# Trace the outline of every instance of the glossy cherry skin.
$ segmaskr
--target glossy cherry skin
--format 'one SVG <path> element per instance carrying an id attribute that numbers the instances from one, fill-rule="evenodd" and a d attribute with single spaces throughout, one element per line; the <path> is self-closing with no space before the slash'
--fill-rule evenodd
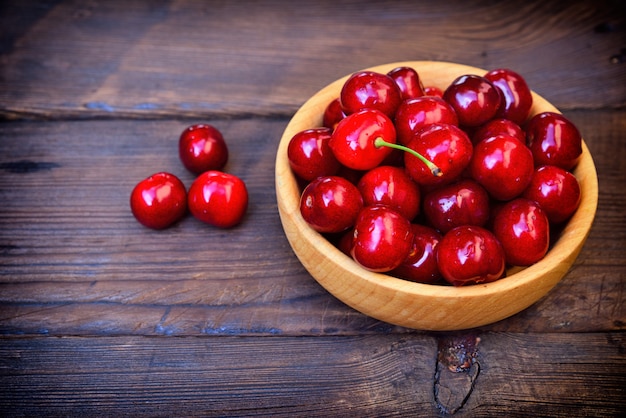
<path id="1" fill-rule="evenodd" d="M 335 245 L 341 252 L 350 257 L 352 257 L 351 253 L 352 249 L 354 234 L 354 229 L 350 228 L 341 234 L 337 240 Z"/>
<path id="2" fill-rule="evenodd" d="M 444 235 L 436 248 L 437 264 L 444 279 L 449 283 L 455 286 L 459 286 L 492 282 L 503 277 L 505 270 L 505 260 L 504 251 L 501 244 L 491 232 L 482 227 L 465 225 L 454 228 Z"/>
<path id="3" fill-rule="evenodd" d="M 340 164 L 335 157 L 330 148 L 329 143 L 332 133 L 331 129 L 327 128 L 312 128 L 297 133 L 293 136 L 288 145 L 287 154 L 290 166 L 294 173 L 302 180 L 309 181 L 321 176 L 334 175 L 339 171 Z"/>
<path id="4" fill-rule="evenodd" d="M 401 100 L 404 100 L 419 97 L 425 95 L 423 85 L 418 73 L 413 67 L 402 66 L 393 69 L 387 73 L 397 84 L 401 93 Z"/>
<path id="5" fill-rule="evenodd" d="M 432 228 L 418 224 L 412 224 L 411 226 L 414 237 L 411 249 L 407 257 L 404 262 L 390 273 L 393 276 L 420 283 L 431 284 L 437 283 L 441 278 L 436 257 L 436 248 L 439 242 L 443 238 L 441 234 Z"/>
<path id="6" fill-rule="evenodd" d="M 502 134 L 508 135 L 513 137 L 525 144 L 526 142 L 526 138 L 524 130 L 517 124 L 510 120 L 501 118 L 497 118 L 489 121 L 475 130 L 472 136 L 472 142 L 475 144 L 486 138 Z"/>
<path id="7" fill-rule="evenodd" d="M 205 124 L 196 124 L 186 128 L 181 134 L 179 140 L 179 156 L 184 166 L 190 171 L 196 175 L 209 170 L 221 170 L 226 164 L 228 160 L 229 154 L 227 146 L 222 134 L 218 129 L 211 125 Z"/>
<path id="8" fill-rule="evenodd" d="M 221 228 L 231 228 L 240 223 L 247 211 L 248 205 L 248 192 L 244 181 L 235 175 L 215 170 L 211 170 L 203 173 L 197 177 L 189 188 L 188 199 L 188 206 L 190 211 L 195 218 L 210 225 Z"/>
<path id="9" fill-rule="evenodd" d="M 363 206 L 363 200 L 359 191 L 356 186 L 344 178 L 337 176 L 324 176 L 314 180 L 305 187 L 300 200 L 300 211 L 303 218 L 312 228 L 321 233 L 338 233 L 344 231 L 353 226 L 358 215 Z"/>
<path id="10" fill-rule="evenodd" d="M 498 211 L 493 222 L 493 232 L 504 248 L 505 257 L 508 264 L 516 266 L 529 266 L 541 260 L 548 251 L 550 240 L 550 227 L 548 219 L 543 210 L 533 201 L 523 198 L 518 198 L 504 204 Z"/>
<path id="11" fill-rule="evenodd" d="M 329 103 L 325 109 L 323 116 L 323 126 L 334 130 L 337 124 L 346 116 L 341 107 L 341 103 L 338 97 Z"/>
<path id="12" fill-rule="evenodd" d="M 349 168 L 357 170 L 368 170 L 377 166 L 393 151 L 390 147 L 378 147 L 373 143 L 377 138 L 381 138 L 387 142 L 396 143 L 396 131 L 392 120 L 383 113 L 376 110 L 362 110 L 349 115 L 338 123 L 329 142 L 330 147 L 339 162 Z"/>
<path id="13" fill-rule="evenodd" d="M 359 214 L 355 223 L 351 254 L 356 262 L 366 269 L 377 272 L 388 272 L 398 267 L 407 257 L 412 247 L 413 239 L 413 234 L 410 222 L 403 216 L 389 207 L 383 205 L 365 206 Z"/>
<path id="14" fill-rule="evenodd" d="M 508 135 L 499 135 L 482 140 L 474 146 L 474 152 L 469 167 L 469 172 L 472 178 L 482 185 L 493 198 L 503 201 L 510 200 L 520 195 L 526 188 L 530 182 L 534 169 L 533 157 L 529 149 L 517 139 Z"/>
<path id="15" fill-rule="evenodd" d="M 443 95 L 443 99 L 453 107 L 457 114 L 460 125 L 470 127 L 480 126 L 495 116 L 500 106 L 501 98 L 500 92 L 490 81 L 483 77 L 469 74 L 461 76 L 456 79 L 448 86 Z"/>
<path id="16" fill-rule="evenodd" d="M 350 76 L 343 85 L 340 94 L 340 101 L 343 112 L 347 115 L 366 109 L 375 109 L 385 114 L 392 119 L 395 114 L 396 110 L 402 100 L 401 96 L 401 92 L 395 81 L 388 75 L 372 71 L 360 71 Z"/>
<path id="17" fill-rule="evenodd" d="M 509 69 L 503 68 L 488 71 L 484 76 L 489 81 L 500 91 L 502 99 L 500 107 L 497 113 L 497 117 L 507 119 L 512 121 L 519 125 L 523 124 L 528 117 L 533 104 L 533 100 L 531 92 L 524 78 L 519 74 Z"/>
<path id="18" fill-rule="evenodd" d="M 436 229 L 444 234 L 455 227 L 465 225 L 485 226 L 490 216 L 490 199 L 486 190 L 476 182 L 470 179 L 462 179 L 452 184 L 438 188 L 428 193 L 424 196 L 423 207 L 424 214 L 429 223 Z"/>
<path id="19" fill-rule="evenodd" d="M 414 219 L 418 214 L 420 210 L 421 198 L 419 186 L 411 179 L 403 168 L 391 166 L 379 166 L 364 174 L 361 178 L 357 186 L 363 198 L 364 205 L 368 206 L 376 204 L 381 204 L 389 206 L 394 209 L 410 221 Z"/>
<path id="20" fill-rule="evenodd" d="M 532 117 L 528 122 L 526 126 L 526 136 L 527 144 L 531 150 L 535 161 L 535 165 L 554 165 L 562 168 L 566 170 L 571 170 L 577 163 L 582 153 L 582 140 L 580 132 L 574 124 L 564 116 L 560 114 L 552 112 L 543 112 Z"/>
<path id="21" fill-rule="evenodd" d="M 522 197 L 535 201 L 544 211 L 551 224 L 559 224 L 569 219 L 577 209 L 581 200 L 581 195 L 580 184 L 574 175 L 570 172 L 555 166 L 540 166 L 535 169 L 530 183 L 522 195 Z"/>
<path id="22" fill-rule="evenodd" d="M 416 98 L 403 101 L 398 108 L 395 117 L 394 122 L 396 129 L 398 143 L 405 145 L 409 143 L 412 138 L 423 129 L 428 126 L 437 123 L 442 123 L 454 125 L 458 125 L 458 118 L 453 108 L 446 102 L 440 98 L 428 96 L 423 96 Z"/>
<path id="23" fill-rule="evenodd" d="M 442 98 L 443 96 L 443 90 L 435 86 L 426 86 L 425 85 L 424 90 L 425 95 L 430 96 Z"/>
<path id="24" fill-rule="evenodd" d="M 187 206 L 187 195 L 185 187 L 181 180 L 173 174 L 165 172 L 158 172 L 141 181 L 133 188 L 130 198 L 130 204 L 131 210 L 135 218 L 143 225 L 149 228 L 156 229 L 165 229 L 181 219 L 186 214 Z"/>
<path id="25" fill-rule="evenodd" d="M 411 148 L 439 167 L 442 172 L 442 176 L 435 176 L 424 163 L 414 156 L 408 153 L 405 154 L 405 167 L 410 177 L 420 185 L 431 187 L 452 183 L 463 173 L 471 160 L 473 148 L 471 141 L 465 132 L 455 125 L 445 124 L 432 124 L 423 129 L 406 146 Z"/>

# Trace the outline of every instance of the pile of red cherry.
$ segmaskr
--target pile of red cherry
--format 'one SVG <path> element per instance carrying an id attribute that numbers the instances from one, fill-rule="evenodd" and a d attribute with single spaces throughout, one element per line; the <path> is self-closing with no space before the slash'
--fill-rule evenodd
<path id="1" fill-rule="evenodd" d="M 136 219 L 145 226 L 154 229 L 165 229 L 183 218 L 189 210 L 193 216 L 203 222 L 221 228 L 230 228 L 240 223 L 247 210 L 248 202 L 248 192 L 243 179 L 223 171 L 228 159 L 228 148 L 221 132 L 210 124 L 196 124 L 188 127 L 181 134 L 179 140 L 179 154 L 181 161 L 186 168 L 197 176 L 187 192 L 184 184 L 178 177 L 168 172 L 158 172 L 139 182 L 131 192 L 130 201 L 131 210 Z"/>
<path id="2" fill-rule="evenodd" d="M 554 231 L 565 223 L 577 209 L 581 199 L 580 184 L 571 172 L 582 155 L 582 139 L 576 125 L 559 113 L 545 112 L 529 117 L 533 101 L 530 89 L 522 76 L 508 69 L 496 69 L 481 75 L 469 74 L 458 77 L 443 91 L 434 87 L 425 87 L 416 70 L 410 67 L 399 67 L 385 74 L 372 71 L 360 71 L 349 77 L 336 98 L 325 109 L 322 126 L 298 132 L 288 144 L 288 158 L 292 170 L 302 183 L 300 210 L 305 221 L 366 269 L 421 283 L 463 285 L 492 282 L 505 276 L 507 266 L 528 266 L 542 259 L 548 251 Z"/>

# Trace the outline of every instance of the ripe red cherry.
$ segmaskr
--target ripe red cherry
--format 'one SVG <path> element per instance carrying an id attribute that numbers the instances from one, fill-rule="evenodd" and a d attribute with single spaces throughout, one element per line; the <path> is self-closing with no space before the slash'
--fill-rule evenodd
<path id="1" fill-rule="evenodd" d="M 363 267 L 369 270 L 377 272 L 388 272 L 398 267 L 408 256 L 412 246 L 413 236 L 410 222 L 400 214 L 387 206 L 381 205 L 364 207 L 359 214 L 355 223 L 351 254 L 354 260 Z"/>
<path id="2" fill-rule="evenodd" d="M 526 138 L 524 130 L 516 123 L 510 120 L 501 118 L 491 120 L 477 128 L 477 129 L 472 136 L 472 141 L 475 145 L 482 140 L 492 136 L 504 134 L 514 137 L 524 144 L 526 143 Z"/>
<path id="3" fill-rule="evenodd" d="M 504 204 L 498 211 L 493 222 L 493 232 L 503 247 L 507 263 L 516 266 L 529 266 L 541 260 L 548 251 L 550 239 L 550 226 L 546 215 L 536 202 L 523 198 L 518 198 Z"/>
<path id="4" fill-rule="evenodd" d="M 336 246 L 341 252 L 350 257 L 352 257 L 351 253 L 354 234 L 354 229 L 350 228 L 341 234 L 337 239 L 335 243 Z"/>
<path id="5" fill-rule="evenodd" d="M 417 152 L 436 165 L 441 171 L 441 175 L 434 176 L 432 170 L 421 161 L 409 153 L 405 154 L 405 167 L 410 177 L 420 185 L 429 186 L 438 186 L 451 183 L 458 178 L 470 162 L 473 147 L 471 141 L 465 132 L 456 126 L 448 124 L 434 124 L 422 129 L 406 146 Z"/>
<path id="6" fill-rule="evenodd" d="M 188 207 L 193 216 L 203 222 L 219 228 L 230 228 L 240 223 L 246 213 L 248 205 L 248 193 L 244 181 L 235 175 L 214 170 L 209 170 L 198 176 L 191 185 L 188 195 Z"/>
<path id="7" fill-rule="evenodd" d="M 397 135 L 397 139 L 398 143 L 405 145 L 409 143 L 411 139 L 425 127 L 437 123 L 442 123 L 454 125 L 458 125 L 458 118 L 453 108 L 441 98 L 426 96 L 416 98 L 403 101 L 398 108 L 394 119 Z"/>
<path id="8" fill-rule="evenodd" d="M 482 125 L 495 116 L 500 106 L 501 98 L 499 90 L 486 78 L 475 75 L 463 75 L 454 80 L 447 88 L 444 92 L 443 97 L 455 110 L 459 120 L 459 124 L 468 127 L 473 127 Z"/>
<path id="9" fill-rule="evenodd" d="M 198 174 L 210 170 L 221 170 L 227 162 L 229 154 L 226 143 L 220 131 L 213 126 L 206 124 L 196 124 L 186 128 L 181 134 L 179 140 L 179 156 L 184 166 L 193 173 Z"/>
<path id="10" fill-rule="evenodd" d="M 326 108 L 323 115 L 323 126 L 334 130 L 337 124 L 346 116 L 343 112 L 339 98 L 336 98 L 329 103 Z"/>
<path id="11" fill-rule="evenodd" d="M 464 179 L 449 185 L 434 190 L 426 194 L 424 197 L 423 209 L 425 217 L 432 226 L 444 234 L 455 227 L 465 225 L 485 226 L 490 217 L 490 203 L 489 196 L 486 190 L 476 182 L 470 179 Z"/>
<path id="12" fill-rule="evenodd" d="M 375 146 L 375 140 L 379 138 L 388 143 L 396 143 L 396 132 L 392 120 L 383 113 L 376 110 L 361 110 L 348 116 L 339 122 L 329 142 L 330 147 L 339 162 L 349 168 L 357 170 L 368 170 L 377 166 L 393 151 L 390 147 L 379 147 Z"/>
<path id="13" fill-rule="evenodd" d="M 520 195 L 526 188 L 530 182 L 534 169 L 533 157 L 529 149 L 517 139 L 508 135 L 498 135 L 483 140 L 474 146 L 474 152 L 469 167 L 470 176 L 484 187 L 493 198 L 504 201 L 512 199 Z"/>
<path id="14" fill-rule="evenodd" d="M 362 176 L 357 186 L 363 198 L 364 205 L 368 206 L 376 204 L 381 204 L 390 206 L 410 221 L 414 219 L 418 214 L 420 209 L 420 190 L 418 186 L 408 175 L 404 169 L 398 167 L 388 166 L 379 166 L 369 171 Z"/>
<path id="15" fill-rule="evenodd" d="M 333 175 L 338 172 L 340 165 L 331 150 L 329 144 L 332 132 L 329 128 L 314 128 L 302 131 L 295 134 L 290 141 L 288 145 L 287 154 L 290 166 L 296 175 L 303 180 L 310 181 L 320 176 Z"/>
<path id="16" fill-rule="evenodd" d="M 307 185 L 301 196 L 300 203 L 300 211 L 304 219 L 312 228 L 321 233 L 338 233 L 344 231 L 353 226 L 358 215 L 363 205 L 363 200 L 356 186 L 344 178 L 337 176 L 324 176 L 316 179 Z"/>
<path id="17" fill-rule="evenodd" d="M 179 220 L 185 215 L 187 208 L 187 196 L 185 187 L 181 180 L 174 175 L 166 172 L 161 172 L 154 174 L 138 183 L 132 190 L 130 198 L 130 204 L 131 210 L 135 218 L 143 225 L 149 228 L 156 229 L 163 229 L 170 226 Z"/>
<path id="18" fill-rule="evenodd" d="M 435 86 L 426 86 L 425 88 L 424 86 L 424 91 L 425 95 L 430 96 L 442 98 L 443 96 L 443 90 Z"/>
<path id="19" fill-rule="evenodd" d="M 340 93 L 340 100 L 343 111 L 347 115 L 366 109 L 375 109 L 387 115 L 392 119 L 401 101 L 401 92 L 395 81 L 388 75 L 371 71 L 360 71 L 349 77 L 344 84 Z"/>
<path id="20" fill-rule="evenodd" d="M 436 254 L 436 248 L 442 237 L 440 233 L 429 227 L 418 224 L 412 224 L 411 226 L 414 237 L 412 246 L 409 254 L 403 263 L 391 272 L 392 275 L 400 278 L 420 283 L 431 284 L 438 282 L 441 278 L 441 274 L 437 265 Z"/>
<path id="21" fill-rule="evenodd" d="M 580 186 L 575 176 L 570 172 L 555 166 L 540 166 L 535 169 L 532 179 L 529 185 L 521 196 L 534 201 L 544 210 L 551 224 L 555 224 L 562 223 L 571 217 L 578 207 L 581 199 L 581 195 Z"/>
<path id="22" fill-rule="evenodd" d="M 404 100 L 424 96 L 424 87 L 417 71 L 413 68 L 405 66 L 401 66 L 393 69 L 387 73 L 397 84 L 401 93 L 401 100 Z"/>
<path id="23" fill-rule="evenodd" d="M 574 124 L 564 116 L 560 114 L 552 112 L 543 112 L 532 117 L 528 122 L 526 129 L 526 133 L 527 143 L 532 152 L 535 161 L 535 165 L 554 165 L 562 168 L 566 170 L 571 170 L 577 163 L 582 153 L 582 140 L 580 132 Z"/>
<path id="24" fill-rule="evenodd" d="M 444 235 L 436 248 L 437 264 L 444 279 L 449 283 L 455 286 L 459 286 L 491 282 L 499 279 L 503 276 L 505 269 L 505 258 L 503 249 L 500 243 L 492 233 L 483 227 L 465 225 L 454 228 Z"/>
<path id="25" fill-rule="evenodd" d="M 509 69 L 502 68 L 492 70 L 486 73 L 484 77 L 488 80 L 500 91 L 502 99 L 500 108 L 497 113 L 497 117 L 504 118 L 512 121 L 519 125 L 523 124 L 528 117 L 533 103 L 532 94 L 524 78 L 519 74 Z"/>

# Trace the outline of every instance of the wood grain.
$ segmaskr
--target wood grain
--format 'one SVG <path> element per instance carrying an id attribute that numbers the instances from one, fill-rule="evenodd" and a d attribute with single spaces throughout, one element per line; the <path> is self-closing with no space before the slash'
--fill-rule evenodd
<path id="1" fill-rule="evenodd" d="M 359 69 L 390 62 L 413 60 L 451 61 L 488 69 L 507 66 L 525 75 L 531 88 L 561 109 L 618 107 L 626 104 L 623 31 L 626 21 L 622 3 L 610 1 L 546 2 L 521 0 L 505 2 L 460 1 L 428 2 L 368 1 L 357 6 L 353 1 L 250 2 L 134 1 L 119 0 L 95 3 L 53 2 L 28 2 L 22 6 L 9 6 L 2 23 L 8 39 L 4 43 L 0 76 L 0 115 L 6 118 L 169 117 L 202 117 L 208 115 L 254 115 L 266 117 L 292 114 L 300 104 L 329 82 Z M 584 63 L 585 71 L 571 71 Z M 18 12 L 22 19 L 9 18 Z"/>
<path id="2" fill-rule="evenodd" d="M 277 1 L 112 0 L 108 1 L 28 0 L 0 2 L 0 416 L 443 416 L 456 410 L 454 416 L 624 416 L 626 383 L 624 341 L 626 273 L 626 195 L 622 186 L 626 180 L 626 55 L 624 48 L 626 17 L 623 2 L 611 0 L 529 1 L 444 0 L 433 2 L 327 0 Z M 531 87 L 570 117 L 580 127 L 597 165 L 600 188 L 598 213 L 587 242 L 571 271 L 545 298 L 516 316 L 465 335 L 415 332 L 367 318 L 333 298 L 309 276 L 291 251 L 278 220 L 273 179 L 275 149 L 288 120 L 305 100 L 329 82 L 361 68 L 403 60 L 433 60 L 457 62 L 482 68 L 509 67 L 525 75 Z M 133 220 L 128 207 L 129 192 L 138 180 L 158 170 L 170 170 L 189 185 L 193 177 L 183 170 L 173 150 L 181 128 L 198 121 L 213 123 L 223 131 L 233 153 L 227 170 L 244 177 L 251 190 L 250 214 L 240 226 L 230 231 L 214 230 L 188 217 L 168 231 L 149 231 Z M 467 370 L 452 374 L 442 353 L 448 341 L 454 347 L 470 338 L 479 344 L 458 351 L 459 358 L 470 359 Z"/>
<path id="3" fill-rule="evenodd" d="M 440 409 L 450 405 L 441 376 L 436 381 L 437 343 L 432 336 L 377 335 L 366 337 L 265 338 L 261 337 L 175 338 L 119 337 L 86 338 L 70 337 L 54 339 L 9 338 L 0 343 L 1 372 L 0 414 L 13 416 L 139 415 L 146 416 L 351 416 L 368 417 L 417 415 L 422 416 L 440 416 Z M 587 334 L 584 339 L 575 334 L 514 334 L 488 333 L 480 336 L 474 366 L 480 370 L 465 402 L 454 416 L 618 416 L 626 411 L 623 399 L 626 380 L 622 371 L 626 364 L 623 350 L 626 343 L 623 333 Z M 560 355 L 560 361 L 553 360 L 556 346 Z M 439 391 L 438 401 L 433 391 L 436 384 Z M 454 373 L 462 379 L 468 372 Z"/>
<path id="4" fill-rule="evenodd" d="M 226 169 L 241 176 L 249 185 L 252 207 L 242 226 L 226 232 L 203 225 L 189 216 L 169 231 L 152 231 L 140 226 L 129 212 L 128 197 L 135 182 L 154 172 L 166 169 L 178 175 L 189 185 L 193 177 L 185 172 L 172 149 L 186 121 L 135 121 L 13 122 L 0 125 L 0 193 L 5 201 L 0 208 L 0 240 L 2 251 L 0 274 L 0 327 L 4 333 L 62 335 L 67 333 L 92 334 L 198 335 L 222 332 L 228 334 L 351 334 L 381 330 L 408 332 L 362 316 L 329 295 L 308 275 L 290 249 L 279 221 L 273 185 L 273 167 L 277 145 L 286 120 L 209 120 L 222 130 L 234 154 Z M 492 325 L 489 329 L 513 331 L 593 331 L 622 329 L 626 321 L 624 268 L 626 240 L 618 225 L 624 225 L 624 193 L 617 193 L 626 179 L 622 165 L 626 157 L 622 110 L 569 113 L 584 133 L 596 161 L 600 185 L 599 209 L 588 240 L 572 270 L 546 298 L 511 319 Z"/>

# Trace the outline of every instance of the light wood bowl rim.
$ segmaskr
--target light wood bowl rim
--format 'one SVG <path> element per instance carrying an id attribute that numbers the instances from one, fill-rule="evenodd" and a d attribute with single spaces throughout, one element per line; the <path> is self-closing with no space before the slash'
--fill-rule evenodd
<path id="1" fill-rule="evenodd" d="M 584 141 L 581 160 L 573 171 L 580 183 L 582 193 L 580 206 L 546 256 L 539 262 L 529 267 L 509 269 L 507 277 L 493 283 L 460 287 L 422 284 L 364 270 L 321 235 L 308 226 L 299 212 L 299 190 L 296 178 L 290 168 L 287 157 L 287 146 L 291 138 L 301 130 L 320 126 L 323 112 L 328 103 L 338 96 L 342 85 L 350 75 L 346 75 L 324 87 L 303 104 L 287 125 L 278 146 L 275 169 L 276 195 L 281 222 L 293 251 L 316 281 L 337 298 L 353 308 L 376 319 L 408 328 L 438 331 L 466 329 L 493 323 L 520 312 L 540 299 L 556 285 L 572 266 L 589 233 L 597 210 L 598 188 L 597 175 L 593 160 Z M 400 66 L 411 66 L 417 70 L 425 85 L 434 85 L 444 90 L 454 78 L 466 74 L 485 74 L 486 70 L 456 63 L 436 61 L 403 61 L 376 66 L 367 69 L 383 73 Z M 561 112 L 544 98 L 532 91 L 534 104 L 530 115 L 545 111 Z"/>

